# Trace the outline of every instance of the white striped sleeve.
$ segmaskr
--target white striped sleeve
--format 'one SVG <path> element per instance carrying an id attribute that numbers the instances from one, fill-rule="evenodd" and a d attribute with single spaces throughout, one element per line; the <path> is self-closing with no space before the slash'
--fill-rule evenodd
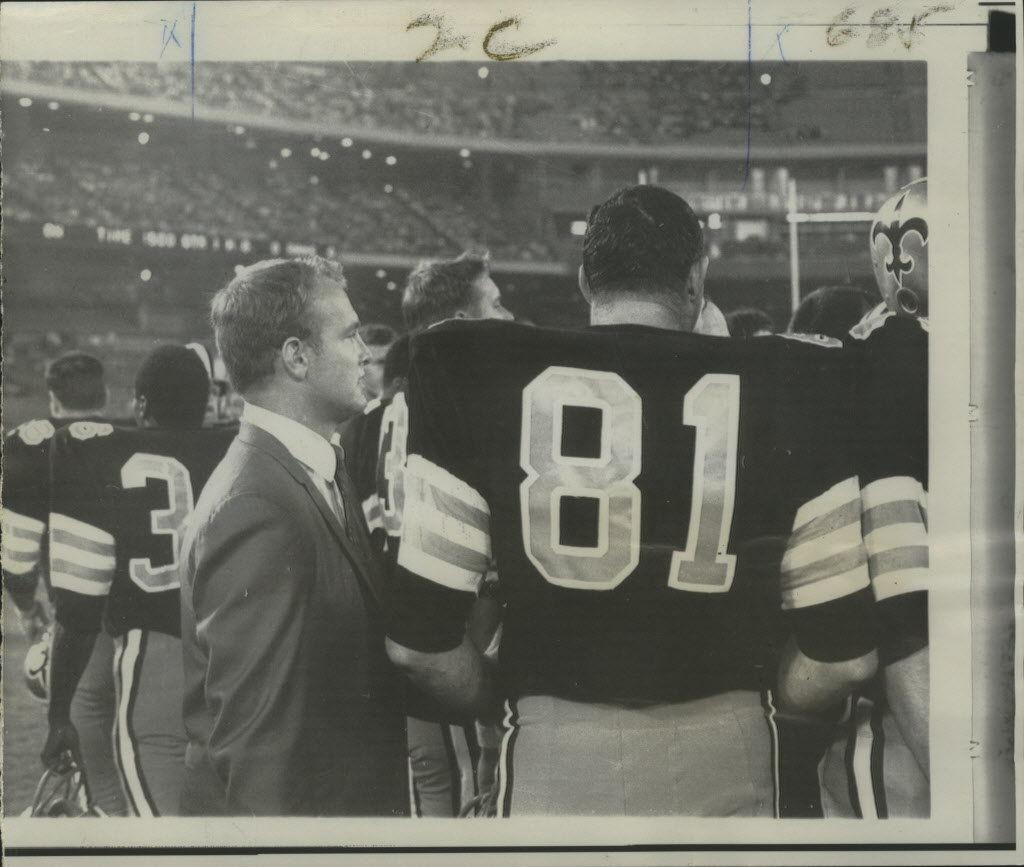
<path id="1" fill-rule="evenodd" d="M 2 566 L 4 573 L 14 576 L 30 575 L 38 566 L 42 555 L 42 542 L 46 529 L 45 523 L 41 521 L 6 508 L 0 514 L 0 530 L 2 530 Z"/>
<path id="2" fill-rule="evenodd" d="M 57 512 L 50 514 L 50 580 L 55 588 L 91 596 L 107 595 L 113 580 L 116 563 L 116 549 L 114 537 L 102 529 Z"/>
<path id="3" fill-rule="evenodd" d="M 401 543 L 398 560 L 399 565 L 411 572 L 435 583 L 459 591 L 476 592 L 491 562 L 490 512 L 486 501 L 476 490 L 445 470 L 418 455 L 409 455 L 405 470 L 405 494 Z"/>
<path id="4" fill-rule="evenodd" d="M 904 594 L 927 589 L 928 581 L 927 494 L 920 482 L 909 476 L 881 478 L 865 486 L 861 491 L 863 531 L 868 558 L 868 567 L 875 598 L 880 601 Z"/>
<path id="5" fill-rule="evenodd" d="M 784 609 L 799 609 L 835 600 L 867 588 L 870 584 L 867 566 L 867 556 L 861 532 L 859 483 L 852 477 L 839 483 L 802 506 L 797 513 L 781 566 L 781 582 L 782 604 Z"/>

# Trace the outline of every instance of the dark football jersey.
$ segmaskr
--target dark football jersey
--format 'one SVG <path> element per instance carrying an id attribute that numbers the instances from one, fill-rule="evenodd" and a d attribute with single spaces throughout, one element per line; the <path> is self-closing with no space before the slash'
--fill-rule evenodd
<path id="1" fill-rule="evenodd" d="M 594 701 L 666 701 L 756 687 L 777 608 L 806 609 L 859 594 L 868 587 L 856 475 L 844 446 L 846 351 L 781 338 L 735 341 L 638 326 L 611 326 L 561 332 L 506 323 L 459 323 L 438 326 L 415 338 L 408 393 L 409 431 L 396 610 L 390 633 L 398 643 L 424 651 L 441 651 L 460 643 L 467 608 L 493 559 L 506 603 L 500 660 L 510 693 L 536 692 Z"/>
<path id="2" fill-rule="evenodd" d="M 82 629 L 98 629 L 105 616 L 105 628 L 115 637 L 135 628 L 156 630 L 175 636 L 180 635 L 178 545 L 199 493 L 236 434 L 235 428 L 191 430 L 138 429 L 91 422 L 77 422 L 58 432 L 51 447 L 50 571 L 59 622 Z"/>
<path id="3" fill-rule="evenodd" d="M 879 307 L 851 332 L 850 348 L 857 354 L 855 411 L 852 427 L 862 490 L 864 531 L 874 594 L 880 600 L 925 589 L 928 563 L 927 526 L 928 442 L 928 320 L 897 316 Z"/>
<path id="4" fill-rule="evenodd" d="M 24 423 L 5 436 L 3 451 L 2 494 L 2 561 L 5 580 L 15 582 L 35 579 L 45 554 L 45 539 L 49 509 L 49 483 L 48 460 L 50 442 L 61 422 L 47 419 L 38 419 Z"/>

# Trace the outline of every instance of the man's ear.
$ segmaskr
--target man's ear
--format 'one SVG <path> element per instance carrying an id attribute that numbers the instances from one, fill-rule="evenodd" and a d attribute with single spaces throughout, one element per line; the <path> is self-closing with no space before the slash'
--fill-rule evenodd
<path id="1" fill-rule="evenodd" d="M 582 295 L 589 304 L 591 300 L 591 290 L 585 270 L 582 264 L 578 267 L 578 287 Z"/>
<path id="2" fill-rule="evenodd" d="M 703 293 L 704 285 L 710 261 L 708 256 L 702 255 L 691 267 L 687 282 L 687 291 L 692 300 L 699 300 Z"/>
<path id="3" fill-rule="evenodd" d="M 293 378 L 299 380 L 305 380 L 309 366 L 308 349 L 301 339 L 295 337 L 288 337 L 282 345 L 279 354 L 284 370 Z"/>
<path id="4" fill-rule="evenodd" d="M 147 417 L 148 403 L 145 395 L 136 395 L 133 402 L 133 414 L 138 427 L 143 427 Z"/>

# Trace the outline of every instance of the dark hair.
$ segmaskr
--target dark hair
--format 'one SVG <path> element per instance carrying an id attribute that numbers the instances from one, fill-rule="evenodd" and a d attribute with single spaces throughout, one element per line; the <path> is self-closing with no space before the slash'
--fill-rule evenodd
<path id="1" fill-rule="evenodd" d="M 146 415 L 162 427 L 175 428 L 196 428 L 202 425 L 210 391 L 210 379 L 203 361 L 195 351 L 179 344 L 166 344 L 156 347 L 144 360 L 137 373 L 135 380 L 135 396 L 146 398 Z"/>
<path id="2" fill-rule="evenodd" d="M 747 338 L 753 337 L 758 331 L 768 331 L 774 333 L 775 329 L 773 321 L 764 311 L 751 307 L 734 309 L 725 316 L 730 336 L 734 337 Z"/>
<path id="3" fill-rule="evenodd" d="M 106 403 L 107 397 L 104 368 L 100 360 L 84 352 L 72 351 L 62 355 L 47 365 L 45 377 L 47 389 L 54 394 L 65 409 L 79 411 L 89 411 L 102 410 Z"/>
<path id="4" fill-rule="evenodd" d="M 211 305 L 211 320 L 218 347 L 233 387 L 243 395 L 250 388 L 272 374 L 276 355 L 286 339 L 294 337 L 317 344 L 319 336 L 313 314 L 317 278 L 325 277 L 348 288 L 340 264 L 317 256 L 298 259 L 262 261 L 242 271 L 214 296 Z"/>
<path id="5" fill-rule="evenodd" d="M 841 340 L 848 338 L 851 329 L 871 307 L 871 302 L 866 293 L 856 287 L 844 286 L 827 286 L 813 291 L 802 300 L 792 318 L 789 328 L 790 333 L 821 334 Z"/>
<path id="6" fill-rule="evenodd" d="M 390 346 L 397 337 L 396 331 L 389 325 L 378 323 L 367 323 L 362 325 L 358 328 L 358 332 L 361 338 L 367 346 L 373 347 L 377 347 L 381 346 L 386 347 Z"/>
<path id="7" fill-rule="evenodd" d="M 383 375 L 383 381 L 385 385 L 390 385 L 395 379 L 407 377 L 410 360 L 410 347 L 411 339 L 409 334 L 404 334 L 396 339 L 389 348 L 384 360 Z"/>
<path id="8" fill-rule="evenodd" d="M 684 287 L 693 266 L 704 252 L 703 232 L 696 214 L 682 198 L 666 189 L 656 186 L 640 185 L 621 189 L 591 211 L 583 244 L 583 268 L 591 290 L 598 293 L 609 290 L 626 290 L 659 296 Z"/>
<path id="9" fill-rule="evenodd" d="M 452 317 L 459 311 L 471 305 L 474 299 L 473 290 L 474 284 L 489 271 L 489 256 L 470 253 L 464 253 L 455 259 L 423 261 L 409 274 L 402 298 L 402 313 L 407 329 L 418 330 Z"/>

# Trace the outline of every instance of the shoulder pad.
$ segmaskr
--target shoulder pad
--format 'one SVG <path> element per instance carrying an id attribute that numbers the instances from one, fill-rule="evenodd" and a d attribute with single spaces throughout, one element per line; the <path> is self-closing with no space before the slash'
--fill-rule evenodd
<path id="1" fill-rule="evenodd" d="M 19 426 L 16 430 L 18 436 L 27 446 L 36 446 L 53 437 L 55 430 L 54 426 L 49 420 L 43 419 L 37 419 L 25 423 Z"/>
<path id="2" fill-rule="evenodd" d="M 114 429 L 111 424 L 104 422 L 82 421 L 73 422 L 69 427 L 69 433 L 75 439 L 83 441 L 91 439 L 95 437 L 106 436 L 112 433 Z"/>

